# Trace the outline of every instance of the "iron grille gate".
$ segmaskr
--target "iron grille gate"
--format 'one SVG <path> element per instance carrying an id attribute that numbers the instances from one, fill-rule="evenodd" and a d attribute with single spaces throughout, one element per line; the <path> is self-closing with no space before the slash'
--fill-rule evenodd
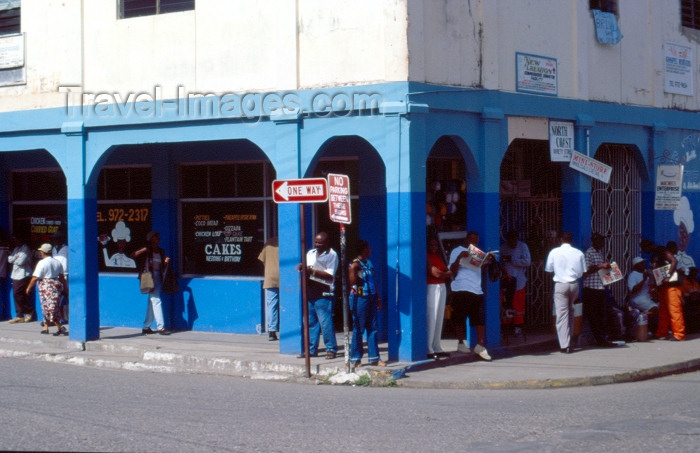
<path id="1" fill-rule="evenodd" d="M 594 158 L 613 167 L 609 184 L 594 179 L 592 185 L 592 195 L 591 200 L 592 212 L 591 225 L 592 231 L 606 236 L 604 255 L 608 262 L 616 261 L 625 276 L 631 271 L 632 259 L 639 254 L 639 243 L 641 239 L 641 177 L 632 152 L 626 145 L 616 144 L 602 144 Z M 618 304 L 623 302 L 627 295 L 627 285 L 623 281 L 612 284 L 610 288 Z"/>
<path id="2" fill-rule="evenodd" d="M 518 230 L 520 240 L 528 245 L 532 258 L 532 263 L 527 273 L 525 325 L 530 326 L 550 326 L 553 321 L 552 311 L 553 283 L 551 277 L 545 274 L 544 269 L 546 258 L 550 250 L 557 245 L 556 237 L 561 228 L 562 220 L 561 172 L 559 164 L 550 162 L 548 141 L 517 139 L 512 142 L 501 164 L 500 217 L 501 241 L 508 230 Z"/>

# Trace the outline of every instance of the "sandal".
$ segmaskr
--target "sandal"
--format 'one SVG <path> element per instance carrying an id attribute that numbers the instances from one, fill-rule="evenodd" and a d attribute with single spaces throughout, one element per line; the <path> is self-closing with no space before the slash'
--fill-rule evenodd
<path id="1" fill-rule="evenodd" d="M 328 360 L 335 359 L 337 355 L 336 354 L 335 352 L 328 352 L 324 358 Z"/>
<path id="2" fill-rule="evenodd" d="M 47 329 L 41 330 L 41 334 L 49 334 L 49 332 L 48 327 Z"/>
<path id="3" fill-rule="evenodd" d="M 61 327 L 58 331 L 53 334 L 53 336 L 67 335 L 67 332 L 65 328 L 63 327 Z M 48 334 L 48 329 L 47 332 Z"/>

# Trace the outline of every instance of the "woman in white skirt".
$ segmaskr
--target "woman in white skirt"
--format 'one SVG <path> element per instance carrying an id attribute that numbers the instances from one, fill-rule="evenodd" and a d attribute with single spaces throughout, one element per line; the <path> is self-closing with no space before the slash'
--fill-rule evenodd
<path id="1" fill-rule="evenodd" d="M 427 281 L 426 308 L 427 328 L 428 350 L 428 357 L 435 359 L 448 356 L 450 354 L 443 351 L 441 345 L 441 339 L 445 308 L 446 298 L 446 281 L 452 277 L 452 275 L 439 254 L 439 245 L 437 239 L 431 238 L 428 242 L 427 265 Z"/>

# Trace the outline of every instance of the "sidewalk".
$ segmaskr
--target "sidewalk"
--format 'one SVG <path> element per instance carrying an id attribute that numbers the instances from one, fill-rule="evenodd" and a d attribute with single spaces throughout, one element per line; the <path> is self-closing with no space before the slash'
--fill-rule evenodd
<path id="1" fill-rule="evenodd" d="M 599 385 L 648 379 L 700 369 L 700 335 L 691 335 L 686 342 L 653 341 L 628 344 L 610 349 L 582 348 L 571 354 L 560 354 L 554 334 L 529 334 L 525 344 L 521 339 L 511 339 L 507 347 L 489 350 L 494 360 L 487 363 L 473 355 L 453 352 L 448 359 L 390 363 L 386 368 L 362 367 L 372 378 L 373 385 L 383 385 L 390 381 L 399 386 L 416 388 L 507 389 L 528 389 Z M 141 371 L 227 375 L 259 379 L 315 383 L 346 370 L 342 354 L 333 360 L 325 360 L 322 356 L 311 359 L 312 380 L 305 377 L 305 361 L 292 356 L 278 353 L 278 342 L 269 342 L 266 335 L 243 335 L 185 331 L 166 336 L 156 335 L 142 336 L 139 329 L 115 327 L 101 327 L 100 340 L 87 342 L 73 341 L 64 336 L 40 335 L 40 323 L 13 324 L 3 321 L 0 325 L 0 357 L 16 357 L 86 366 Z M 456 340 L 442 340 L 445 351 L 456 351 Z M 386 344 L 380 346 L 381 356 L 386 359 Z M 342 349 L 342 333 L 337 340 Z"/>

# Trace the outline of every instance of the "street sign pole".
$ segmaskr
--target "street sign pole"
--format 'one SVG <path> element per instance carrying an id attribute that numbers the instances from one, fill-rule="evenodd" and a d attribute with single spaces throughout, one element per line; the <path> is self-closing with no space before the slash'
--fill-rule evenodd
<path id="1" fill-rule="evenodd" d="M 341 251 L 341 271 L 343 302 L 344 347 L 345 353 L 345 368 L 346 372 L 350 372 L 350 347 L 349 324 L 352 320 L 349 307 L 346 275 L 347 271 L 346 260 L 346 239 L 345 224 L 351 224 L 351 209 L 350 200 L 349 177 L 346 175 L 332 174 L 328 174 L 329 198 L 329 203 L 330 219 L 335 222 L 339 223 Z"/>
<path id="2" fill-rule="evenodd" d="M 304 203 L 300 203 L 300 215 L 301 221 L 300 226 L 302 265 L 301 273 L 302 297 L 303 332 L 303 344 L 305 359 L 306 378 L 311 378 L 310 367 L 311 369 L 310 360 L 309 322 L 309 314 L 307 292 L 307 285 L 306 270 L 307 266 L 306 249 L 305 214 Z"/>
<path id="3" fill-rule="evenodd" d="M 303 179 L 276 180 L 272 182 L 273 202 L 278 203 L 298 203 L 300 207 L 300 214 L 301 266 L 301 274 L 303 333 L 303 346 L 307 379 L 311 377 L 309 321 L 309 314 L 307 290 L 307 274 L 305 216 L 305 203 L 318 203 L 327 201 L 328 197 L 327 180 L 323 178 L 307 178 Z"/>
<path id="4" fill-rule="evenodd" d="M 340 232 L 341 258 L 341 268 L 343 311 L 344 339 L 345 363 L 345 371 L 350 373 L 350 350 L 349 327 L 349 321 L 351 318 L 349 312 L 347 285 L 347 280 L 346 275 L 347 271 L 346 266 L 346 242 L 345 225 L 341 223 L 339 224 Z"/>

